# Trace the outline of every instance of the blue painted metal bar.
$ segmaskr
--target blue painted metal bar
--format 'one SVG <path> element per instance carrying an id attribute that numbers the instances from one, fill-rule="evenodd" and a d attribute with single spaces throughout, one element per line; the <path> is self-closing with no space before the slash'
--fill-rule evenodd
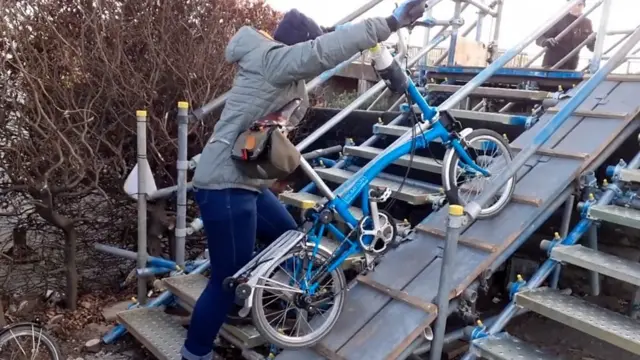
<path id="1" fill-rule="evenodd" d="M 531 144 L 522 150 L 514 159 L 510 167 L 498 176 L 488 189 L 480 194 L 473 203 L 469 204 L 466 209 L 471 220 L 475 220 L 483 206 L 493 199 L 494 195 L 504 186 L 511 177 L 513 177 L 531 156 L 535 155 L 536 151 L 549 139 L 554 132 L 558 130 L 573 113 L 587 98 L 600 83 L 605 80 L 609 73 L 616 68 L 626 55 L 633 48 L 640 38 L 640 26 L 635 29 L 630 38 L 612 57 L 609 61 L 588 80 L 582 84 L 573 96 L 560 110 L 538 133 L 532 140 Z"/>
<path id="2" fill-rule="evenodd" d="M 95 244 L 94 247 L 96 250 L 118 256 L 133 260 L 137 260 L 137 253 L 132 251 L 122 249 L 115 247 L 102 244 Z M 178 269 L 177 265 L 175 262 L 158 257 L 148 256 L 145 263 L 142 266 L 150 265 L 156 267 L 168 268 L 169 269 L 174 270 Z"/>
<path id="3" fill-rule="evenodd" d="M 524 77 L 565 80 L 572 79 L 580 81 L 584 78 L 584 73 L 577 71 L 553 70 L 521 68 L 503 68 L 495 72 L 494 76 L 505 76 L 521 78 Z M 429 66 L 421 68 L 427 73 L 450 75 L 475 75 L 481 72 L 484 68 L 475 67 L 445 66 L 435 67 Z"/>
<path id="4" fill-rule="evenodd" d="M 539 268 L 529 281 L 515 289 L 515 292 L 527 289 L 535 289 L 541 285 L 554 269 L 558 262 L 552 259 L 547 259 Z M 585 233 L 589 230 L 594 222 L 583 215 L 583 218 L 564 239 L 558 242 L 563 245 L 573 245 L 577 243 Z M 493 325 L 487 331 L 488 334 L 496 334 L 502 331 L 509 321 L 517 313 L 518 309 L 513 299 L 503 311 Z M 594 203 L 601 205 L 606 205 L 611 203 L 614 199 L 616 194 L 616 189 L 622 184 L 616 181 L 607 191 L 603 193 L 597 202 L 592 202 L 586 205 L 587 207 Z M 640 152 L 629 162 L 628 169 L 637 169 L 640 165 Z M 467 353 L 461 360 L 473 360 L 476 358 L 472 353 Z M 586 214 L 588 210 L 583 208 L 581 213 Z"/>

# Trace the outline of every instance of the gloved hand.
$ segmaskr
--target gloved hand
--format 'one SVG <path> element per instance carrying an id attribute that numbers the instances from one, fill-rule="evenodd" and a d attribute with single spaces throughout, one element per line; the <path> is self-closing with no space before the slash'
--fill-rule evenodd
<path id="1" fill-rule="evenodd" d="M 554 47 L 558 45 L 558 41 L 554 38 L 546 38 L 542 43 L 543 46 L 546 47 L 550 48 Z"/>
<path id="2" fill-rule="evenodd" d="M 398 23 L 398 28 L 406 27 L 417 20 L 424 15 L 425 9 L 426 0 L 406 0 L 402 3 L 394 10 L 392 15 Z"/>

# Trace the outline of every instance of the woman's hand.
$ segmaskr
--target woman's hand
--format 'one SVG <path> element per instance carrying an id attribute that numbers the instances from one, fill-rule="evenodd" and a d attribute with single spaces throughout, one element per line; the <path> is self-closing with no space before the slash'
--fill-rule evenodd
<path id="1" fill-rule="evenodd" d="M 411 24 L 416 21 L 423 16 L 425 10 L 426 0 L 406 0 L 397 7 L 394 11 L 392 15 L 398 22 L 399 28 L 405 27 Z"/>

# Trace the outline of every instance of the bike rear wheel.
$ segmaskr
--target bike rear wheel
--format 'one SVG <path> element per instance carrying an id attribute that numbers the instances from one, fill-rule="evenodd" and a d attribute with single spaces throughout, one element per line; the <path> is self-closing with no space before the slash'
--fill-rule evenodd
<path id="1" fill-rule="evenodd" d="M 62 354 L 55 340 L 38 325 L 25 323 L 8 327 L 0 332 L 0 359 L 31 360 L 63 360 Z"/>
<path id="2" fill-rule="evenodd" d="M 308 292 L 301 289 L 310 261 L 314 272 L 332 255 L 320 247 L 314 257 L 313 247 L 308 246 L 304 249 L 300 248 L 292 250 L 284 256 L 265 273 L 266 277 L 259 280 L 253 295 L 252 318 L 257 329 L 268 342 L 282 348 L 289 349 L 304 348 L 312 346 L 318 342 L 330 332 L 335 324 L 344 306 L 346 283 L 346 279 L 340 267 L 326 274 L 322 280 L 318 282 L 319 286 L 314 292 L 315 296 L 308 296 Z M 313 301 L 325 293 L 327 298 L 321 301 Z"/>
<path id="3" fill-rule="evenodd" d="M 470 169 L 465 169 L 465 165 L 456 151 L 452 147 L 445 153 L 442 180 L 449 203 L 458 204 L 464 206 L 470 203 L 489 187 L 489 183 L 510 166 L 513 158 L 509 145 L 504 138 L 494 131 L 486 129 L 478 129 L 471 132 L 465 138 L 466 151 L 478 166 L 491 172 L 491 177 L 485 177 Z M 477 218 L 488 218 L 497 215 L 509 202 L 515 189 L 516 184 L 515 177 L 511 177 L 490 203 L 483 207 Z"/>

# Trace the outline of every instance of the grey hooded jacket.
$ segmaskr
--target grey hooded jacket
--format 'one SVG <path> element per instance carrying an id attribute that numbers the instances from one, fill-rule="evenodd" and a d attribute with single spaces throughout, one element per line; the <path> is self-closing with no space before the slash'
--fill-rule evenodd
<path id="1" fill-rule="evenodd" d="M 299 124 L 309 105 L 304 79 L 311 79 L 326 70 L 332 69 L 358 52 L 368 49 L 385 40 L 390 36 L 391 30 L 384 18 L 372 18 L 321 36 L 313 40 L 291 46 L 287 46 L 268 38 L 253 28 L 246 26 L 241 28 L 230 41 L 225 52 L 226 61 L 238 64 L 238 70 L 221 116 L 214 128 L 214 132 L 203 151 L 194 175 L 193 183 L 196 188 L 207 189 L 217 189 L 236 188 L 258 191 L 270 182 L 246 177 L 231 159 L 231 148 L 239 134 L 249 128 L 254 121 L 278 109 L 296 97 L 303 99 L 303 104 L 291 120 L 293 125 Z"/>

